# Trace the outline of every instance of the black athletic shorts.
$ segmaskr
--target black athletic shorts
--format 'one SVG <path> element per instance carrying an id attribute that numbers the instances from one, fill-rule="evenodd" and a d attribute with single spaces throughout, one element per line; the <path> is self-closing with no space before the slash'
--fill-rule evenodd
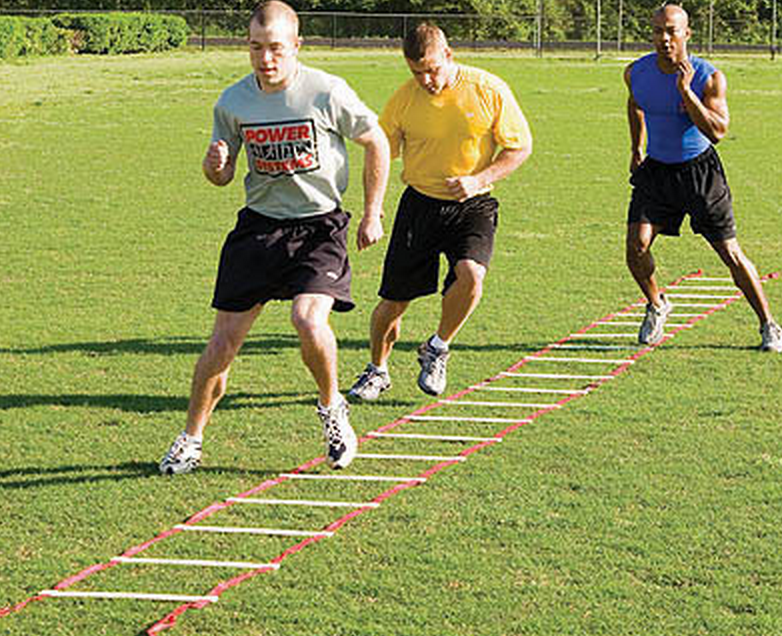
<path id="1" fill-rule="evenodd" d="M 661 234 L 678 236 L 685 215 L 689 214 L 692 231 L 701 234 L 710 242 L 727 240 L 736 237 L 736 225 L 732 207 L 732 197 L 719 156 L 712 146 L 695 158 L 683 163 L 666 164 L 647 157 L 631 177 L 629 182 L 634 186 L 628 214 L 628 223 L 647 222 L 661 226 Z"/>
<path id="2" fill-rule="evenodd" d="M 334 297 L 334 311 L 349 311 L 355 306 L 350 295 L 351 272 L 347 254 L 347 234 L 350 216 L 341 210 L 303 219 L 281 220 L 265 216 L 245 207 L 239 212 L 236 226 L 228 235 L 222 249 L 212 305 L 216 309 L 234 312 L 245 311 L 271 300 L 289 300 L 301 293 L 318 293 Z"/>
<path id="3" fill-rule="evenodd" d="M 387 300 L 406 301 L 437 292 L 438 287 L 440 255 L 444 253 L 449 263 L 449 270 L 443 285 L 443 294 L 455 280 L 454 266 L 459 260 L 471 259 L 487 267 L 491 259 L 498 216 L 498 201 L 486 193 L 461 202 L 431 198 L 409 187 L 404 192 L 400 200 L 385 260 L 379 296 Z"/>

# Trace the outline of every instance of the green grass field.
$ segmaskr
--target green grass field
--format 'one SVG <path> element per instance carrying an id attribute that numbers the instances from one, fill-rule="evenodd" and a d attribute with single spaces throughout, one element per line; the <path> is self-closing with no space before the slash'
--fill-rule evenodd
<path id="1" fill-rule="evenodd" d="M 229 391 L 208 431 L 203 469 L 182 479 L 160 478 L 156 463 L 183 425 L 192 368 L 212 326 L 211 293 L 220 245 L 243 201 L 241 183 L 215 189 L 202 178 L 199 164 L 210 134 L 212 105 L 223 88 L 249 71 L 245 53 L 218 51 L 143 57 L 44 59 L 0 67 L 0 607 L 11 605 L 155 536 L 216 501 L 220 501 L 321 454 L 314 387 L 301 362 L 286 303 L 267 307 L 233 369 Z M 779 396 L 782 356 L 759 355 L 755 318 L 745 304 L 733 304 L 643 359 L 614 382 L 391 500 L 284 562 L 278 573 L 260 575 L 225 593 L 217 604 L 185 614 L 171 633 L 187 636 L 345 636 L 782 635 L 782 417 Z M 460 59 L 496 72 L 512 85 L 532 125 L 536 152 L 522 170 L 496 189 L 501 202 L 500 233 L 483 303 L 458 338 L 449 369 L 449 392 L 464 388 L 639 297 L 622 258 L 629 154 L 621 62 L 461 54 Z M 781 269 L 782 131 L 779 119 L 782 67 L 764 59 L 718 60 L 728 79 L 733 128 L 720 148 L 732 186 L 743 247 L 763 273 Z M 0 635 L 138 635 L 176 605 L 145 601 L 48 599 L 0 619 Z M 432 401 L 415 389 L 415 347 L 435 329 L 439 301 L 433 297 L 412 306 L 390 366 L 395 389 L 376 405 L 353 407 L 352 420 L 358 432 L 370 431 Z M 332 318 L 340 343 L 340 376 L 346 390 L 368 359 L 366 339 L 386 243 L 352 257 L 356 311 Z M 156 566 L 119 566 L 86 579 L 76 589 L 201 594 L 237 572 Z M 408 73 L 398 53 L 304 52 L 305 62 L 343 76 L 376 111 Z M 144 555 L 262 561 L 297 542 L 278 538 L 182 535 L 150 548 Z M 661 281 L 701 268 L 713 277 L 727 275 L 703 241 L 688 233 L 656 245 Z M 318 529 L 343 513 L 240 506 L 209 519 L 215 524 Z M 270 491 L 270 496 L 366 500 L 389 486 L 299 483 Z M 359 153 L 345 207 L 360 211 Z M 396 165 L 387 200 L 387 231 L 401 189 Z M 416 474 L 424 468 L 397 462 L 376 469 L 391 474 Z M 454 453 L 420 443 L 404 442 L 393 451 Z M 782 317 L 782 281 L 765 286 Z M 500 429 L 470 424 L 443 432 L 492 433 Z M 391 450 L 378 440 L 371 452 Z"/>

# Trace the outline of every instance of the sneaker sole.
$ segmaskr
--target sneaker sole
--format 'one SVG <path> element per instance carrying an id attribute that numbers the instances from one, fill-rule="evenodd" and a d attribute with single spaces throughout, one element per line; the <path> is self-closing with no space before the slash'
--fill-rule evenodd
<path id="1" fill-rule="evenodd" d="M 356 393 L 349 391 L 348 390 L 347 397 L 353 400 L 358 401 L 369 402 L 377 400 L 382 394 L 391 388 L 390 384 L 389 386 L 384 388 L 380 390 L 377 396 L 372 398 L 364 397 Z"/>
<path id="2" fill-rule="evenodd" d="M 420 378 L 417 383 L 420 390 L 429 395 L 433 396 L 437 396 L 443 393 L 445 389 L 443 389 L 439 392 L 432 389 L 423 384 Z"/>

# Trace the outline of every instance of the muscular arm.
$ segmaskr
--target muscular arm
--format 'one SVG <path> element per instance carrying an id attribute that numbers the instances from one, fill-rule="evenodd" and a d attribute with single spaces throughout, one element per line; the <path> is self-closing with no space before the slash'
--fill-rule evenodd
<path id="1" fill-rule="evenodd" d="M 631 152 L 630 171 L 635 172 L 642 162 L 644 157 L 644 144 L 646 136 L 646 126 L 643 111 L 638 105 L 633 96 L 631 82 L 631 64 L 626 67 L 624 75 L 624 79 L 628 89 L 627 113 L 631 142 Z"/>
<path id="2" fill-rule="evenodd" d="M 521 133 L 521 148 L 503 148 L 486 168 L 472 175 L 447 178 L 446 182 L 450 191 L 459 201 L 463 201 L 475 195 L 485 191 L 494 183 L 508 176 L 520 167 L 531 155 L 533 146 L 531 133 L 528 125 L 522 114 L 523 129 Z"/>
<path id="3" fill-rule="evenodd" d="M 679 64 L 678 71 L 677 86 L 681 94 L 686 111 L 693 122 L 698 128 L 712 143 L 716 144 L 727 134 L 729 123 L 729 115 L 727 103 L 727 84 L 724 74 L 716 70 L 709 78 L 704 87 L 702 99 L 699 99 L 690 86 L 694 75 L 694 70 L 689 59 L 686 59 Z"/>
<path id="4" fill-rule="evenodd" d="M 388 141 L 385 134 L 379 125 L 375 125 L 372 129 L 352 140 L 363 147 L 364 153 L 363 186 L 364 190 L 364 213 L 357 232 L 357 247 L 361 250 L 378 242 L 383 236 L 383 228 L 381 220 L 383 216 L 383 202 L 389 173 L 390 161 L 390 153 Z"/>

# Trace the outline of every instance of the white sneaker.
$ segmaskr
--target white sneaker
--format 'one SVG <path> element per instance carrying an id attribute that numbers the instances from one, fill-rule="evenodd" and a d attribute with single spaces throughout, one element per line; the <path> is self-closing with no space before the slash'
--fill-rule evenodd
<path id="1" fill-rule="evenodd" d="M 417 383 L 420 389 L 426 393 L 434 396 L 439 395 L 444 392 L 447 382 L 447 362 L 450 352 L 437 349 L 431 345 L 430 339 L 420 345 L 418 351 L 418 361 L 421 367 Z"/>
<path id="2" fill-rule="evenodd" d="M 760 348 L 761 351 L 769 351 L 778 353 L 782 353 L 782 327 L 774 321 L 769 321 L 763 325 L 760 331 L 762 338 L 762 342 Z"/>
<path id="3" fill-rule="evenodd" d="M 378 370 L 371 362 L 360 375 L 357 380 L 348 392 L 349 397 L 367 401 L 377 400 L 381 393 L 391 388 L 391 380 L 388 372 L 384 370 Z"/>
<path id="4" fill-rule="evenodd" d="M 664 337 L 664 326 L 673 308 L 673 306 L 662 293 L 660 297 L 663 304 L 659 307 L 655 307 L 651 302 L 646 305 L 646 313 L 641 325 L 638 336 L 638 342 L 641 344 L 656 344 Z"/>
<path id="5" fill-rule="evenodd" d="M 346 468 L 353 460 L 356 454 L 358 445 L 356 435 L 349 422 L 349 407 L 344 398 L 337 406 L 328 407 L 318 406 L 317 411 L 323 425 L 323 432 L 326 445 L 326 457 L 331 468 L 336 469 Z"/>
<path id="6" fill-rule="evenodd" d="M 201 441 L 193 438 L 182 432 L 175 440 L 160 463 L 159 469 L 162 474 L 169 475 L 189 473 L 199 466 L 201 460 L 202 450 L 202 445 Z"/>

